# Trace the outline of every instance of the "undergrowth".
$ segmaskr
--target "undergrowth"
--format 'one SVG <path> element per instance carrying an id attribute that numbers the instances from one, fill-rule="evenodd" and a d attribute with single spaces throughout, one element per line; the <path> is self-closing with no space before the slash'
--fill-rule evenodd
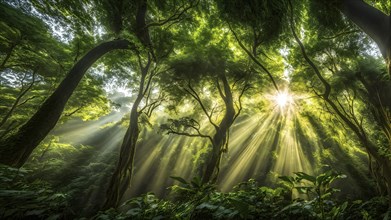
<path id="1" fill-rule="evenodd" d="M 179 183 L 171 187 L 171 193 L 168 198 L 163 199 L 159 198 L 152 193 L 148 193 L 141 196 L 132 198 L 124 203 L 121 207 L 98 212 L 89 217 L 83 217 L 70 208 L 73 192 L 59 192 L 53 189 L 49 183 L 42 181 L 28 182 L 25 177 L 30 171 L 23 169 L 16 169 L 5 166 L 0 166 L 0 219 L 94 219 L 98 220 L 115 219 L 151 219 L 155 220 L 164 219 L 305 219 L 331 219 L 335 220 L 376 219 L 391 219 L 391 210 L 388 210 L 388 200 L 384 197 L 375 197 L 367 201 L 356 200 L 352 201 L 339 201 L 333 195 L 339 191 L 332 186 L 332 182 L 337 179 L 342 179 L 346 176 L 330 170 L 315 176 L 300 172 L 296 173 L 292 176 L 280 176 L 280 187 L 272 188 L 261 186 L 253 179 L 238 184 L 229 192 L 224 193 L 219 191 L 214 184 L 203 184 L 199 178 L 195 177 L 190 181 L 177 177 L 171 177 Z M 293 198 L 295 193 L 302 196 Z"/>

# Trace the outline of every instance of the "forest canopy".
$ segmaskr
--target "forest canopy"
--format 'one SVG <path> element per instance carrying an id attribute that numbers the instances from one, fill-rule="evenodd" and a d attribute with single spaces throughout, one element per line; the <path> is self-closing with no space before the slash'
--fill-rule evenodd
<path id="1" fill-rule="evenodd" d="M 386 0 L 231 0 L 82 0 L 0 0 L 0 219 L 7 219 L 338 219 L 389 219 L 391 214 L 391 2 Z"/>

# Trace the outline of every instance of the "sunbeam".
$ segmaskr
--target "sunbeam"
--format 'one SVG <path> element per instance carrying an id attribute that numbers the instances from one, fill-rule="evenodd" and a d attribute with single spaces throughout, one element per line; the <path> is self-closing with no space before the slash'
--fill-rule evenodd
<path id="1" fill-rule="evenodd" d="M 217 184 L 222 191 L 229 191 L 235 185 L 252 177 L 264 185 L 275 185 L 278 181 L 278 176 L 285 175 L 291 175 L 295 172 L 305 172 L 309 174 L 315 173 L 317 168 L 322 166 L 329 154 L 318 137 L 320 132 L 308 120 L 308 116 L 303 117 L 296 102 L 298 96 L 286 91 L 272 95 L 266 95 L 269 106 L 260 113 L 238 118 L 237 122 L 231 128 L 228 152 L 223 155 L 220 167 L 220 173 Z M 174 135 L 164 135 L 156 129 L 144 128 L 140 134 L 140 138 L 136 154 L 134 173 L 129 190 L 125 194 L 124 199 L 152 191 L 159 196 L 166 196 L 170 191 L 166 188 L 175 183 L 169 176 L 179 176 L 189 180 L 193 177 L 201 175 L 203 171 L 204 157 L 209 151 L 207 139 L 187 137 Z M 102 146 L 99 158 L 118 148 L 125 132 L 125 127 L 118 126 L 114 123 L 124 116 L 122 111 L 113 111 L 113 113 L 96 121 L 88 122 L 70 121 L 56 130 L 56 134 L 61 134 L 62 140 L 77 141 L 72 143 L 78 143 L 95 146 Z M 85 163 L 94 163 L 98 157 L 91 156 L 91 160 Z M 213 129 L 201 128 L 207 133 L 213 133 Z M 98 133 L 105 127 L 104 133 Z M 327 162 L 332 164 L 335 159 Z M 202 125 L 208 125 L 204 121 Z M 356 158 L 358 162 L 362 159 Z"/>

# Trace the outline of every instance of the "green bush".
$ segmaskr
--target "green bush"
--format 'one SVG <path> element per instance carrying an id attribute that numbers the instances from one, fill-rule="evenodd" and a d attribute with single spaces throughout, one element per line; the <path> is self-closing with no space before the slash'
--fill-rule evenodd
<path id="1" fill-rule="evenodd" d="M 67 201 L 68 197 L 66 194 L 52 190 L 50 186 L 45 182 L 41 181 L 37 181 L 30 183 L 26 181 L 25 176 L 30 171 L 23 169 L 17 169 L 6 166 L 0 165 L 0 219 L 61 219 L 65 218 L 69 210 Z"/>

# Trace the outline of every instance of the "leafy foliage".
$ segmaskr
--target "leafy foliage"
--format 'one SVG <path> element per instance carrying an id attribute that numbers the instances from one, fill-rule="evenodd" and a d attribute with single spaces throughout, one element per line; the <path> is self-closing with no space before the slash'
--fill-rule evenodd
<path id="1" fill-rule="evenodd" d="M 259 31 L 260 29 L 260 33 L 256 34 L 255 38 L 258 43 L 264 43 L 269 42 L 279 36 L 282 30 L 283 22 L 284 17 L 287 12 L 287 2 L 285 1 L 261 0 L 263 1 L 249 0 L 244 1 L 237 0 L 233 1 L 218 1 L 218 5 L 220 10 L 225 17 L 232 22 L 238 22 L 243 25 L 247 25 L 253 28 L 254 32 Z"/>
<path id="2" fill-rule="evenodd" d="M 23 219 L 31 218 L 42 219 L 61 219 L 65 218 L 69 210 L 68 199 L 69 199 L 68 195 L 63 193 L 54 191 L 46 182 L 38 180 L 30 184 L 26 179 L 26 175 L 31 171 L 23 169 L 17 169 L 2 165 L 0 167 L 0 214 L 1 218 L 6 219 L 16 219 L 14 218 Z"/>
<path id="3" fill-rule="evenodd" d="M 305 201 L 298 200 L 298 202 L 294 202 L 280 211 L 283 212 L 291 212 L 294 214 L 303 214 L 318 218 L 325 219 L 325 215 L 326 207 L 329 209 L 334 205 L 334 201 L 328 200 L 332 197 L 333 193 L 337 192 L 340 190 L 331 187 L 330 184 L 337 179 L 345 178 L 347 177 L 330 169 L 322 173 L 317 176 L 313 176 L 302 172 L 296 172 L 295 177 L 287 176 L 283 176 L 279 177 L 287 187 L 291 190 L 295 189 L 301 194 L 305 194 L 310 200 L 309 202 Z M 331 209 L 330 213 L 331 212 L 334 218 L 334 215 L 338 215 L 339 210 Z M 347 204 L 343 204 L 340 209 L 345 209 Z M 306 210 L 306 208 L 310 212 L 300 213 Z M 311 206 L 313 210 L 308 209 Z"/>
<path id="4" fill-rule="evenodd" d="M 265 186 L 259 186 L 255 180 L 251 179 L 246 182 L 242 182 L 235 186 L 231 192 L 224 193 L 217 191 L 212 185 L 200 185 L 200 180 L 196 177 L 189 182 L 180 177 L 171 177 L 179 182 L 180 186 L 176 185 L 172 186 L 172 200 L 158 199 L 154 194 L 150 193 L 137 197 L 131 199 L 124 203 L 118 211 L 111 209 L 96 215 L 93 219 L 209 219 L 371 219 L 382 218 L 386 219 L 389 214 L 389 210 L 387 213 L 387 201 L 383 198 L 374 198 L 366 202 L 360 200 L 354 201 L 347 201 L 340 203 L 337 201 L 325 201 L 323 213 L 318 207 L 317 200 L 315 199 L 308 201 L 303 200 L 291 201 L 287 199 L 289 191 L 282 188 L 273 189 Z M 335 174 L 326 172 L 316 177 L 301 173 L 295 177 L 302 180 L 315 181 L 324 186 L 332 182 L 333 178 L 337 178 Z M 283 177 L 280 179 L 292 179 L 289 177 Z M 330 195 L 325 196 L 330 199 Z"/>

